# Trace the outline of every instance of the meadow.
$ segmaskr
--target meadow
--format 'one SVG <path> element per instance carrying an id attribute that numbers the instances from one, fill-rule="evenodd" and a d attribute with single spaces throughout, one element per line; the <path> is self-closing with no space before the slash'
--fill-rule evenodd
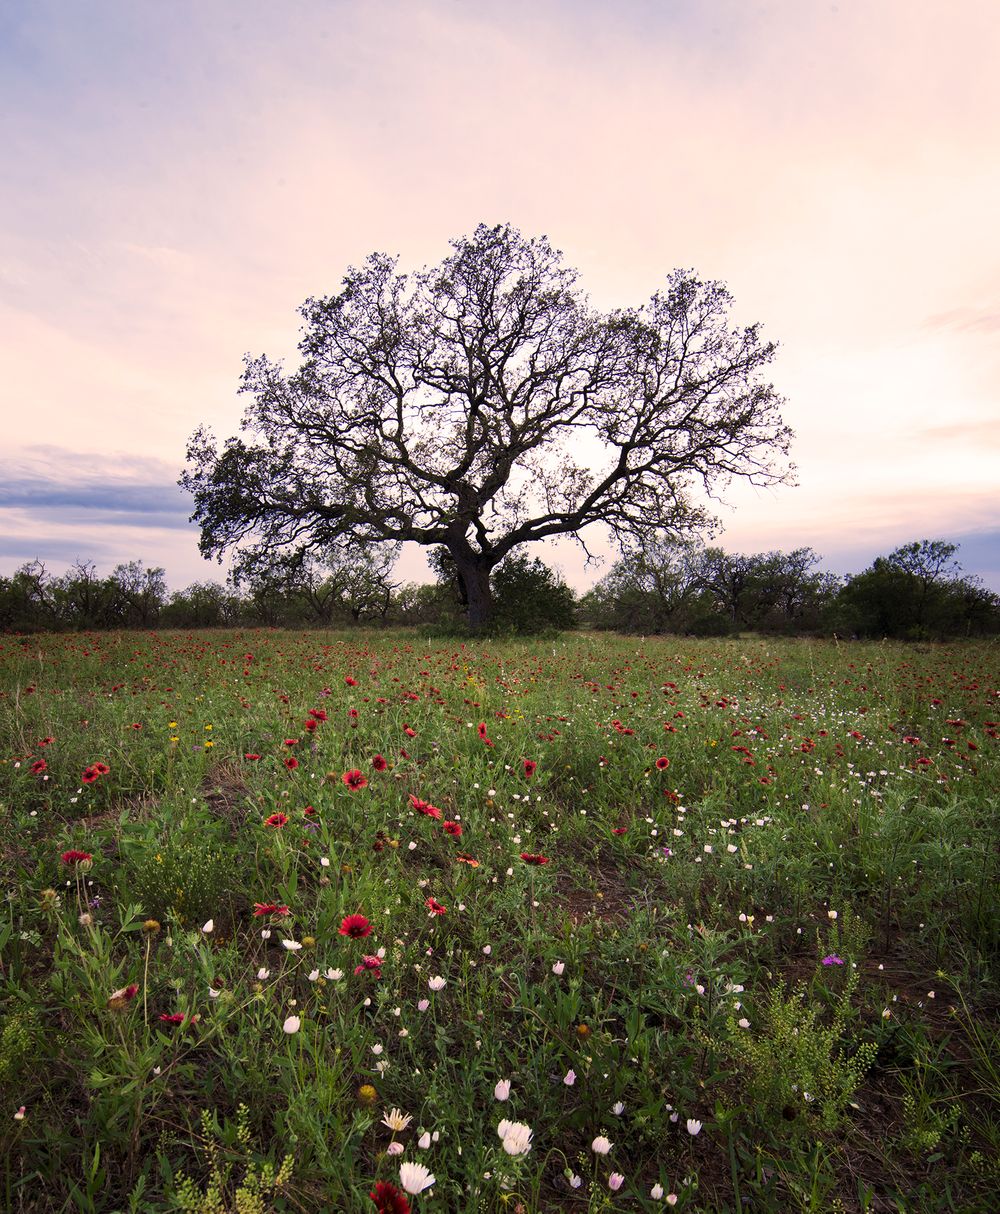
<path id="1" fill-rule="evenodd" d="M 0 637 L 0 1096 L 0 1208 L 6 1211 L 391 1211 L 989 1211 L 1000 1188 L 1000 901 L 1000 667 L 997 646 L 571 637 L 526 642 L 431 638 L 412 632 L 344 633 L 255 631 Z"/>

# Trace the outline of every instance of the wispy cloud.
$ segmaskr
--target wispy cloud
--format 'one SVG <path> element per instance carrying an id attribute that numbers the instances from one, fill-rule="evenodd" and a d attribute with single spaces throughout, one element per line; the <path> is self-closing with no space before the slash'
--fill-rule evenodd
<path id="1" fill-rule="evenodd" d="M 960 421 L 952 424 L 925 428 L 921 433 L 921 437 L 934 441 L 956 441 L 978 446 L 1000 446 L 1000 420 L 985 421 Z"/>
<path id="2" fill-rule="evenodd" d="M 975 307 L 970 306 L 957 308 L 928 317 L 925 323 L 929 329 L 940 329 L 972 334 L 985 334 L 1000 333 L 1000 307 Z"/>

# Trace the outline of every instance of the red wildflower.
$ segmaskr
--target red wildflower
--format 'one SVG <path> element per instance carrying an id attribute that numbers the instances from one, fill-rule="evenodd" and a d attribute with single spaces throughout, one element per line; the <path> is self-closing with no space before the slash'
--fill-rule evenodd
<path id="1" fill-rule="evenodd" d="M 299 761 L 293 757 L 289 757 L 284 760 L 284 764 L 288 770 L 295 770 L 299 765 Z"/>
<path id="2" fill-rule="evenodd" d="M 131 983 L 125 987 L 118 989 L 109 996 L 106 1006 L 110 1009 L 119 1010 L 125 1007 L 138 994 L 139 986 L 135 983 Z"/>
<path id="3" fill-rule="evenodd" d="M 375 1204 L 377 1214 L 410 1214 L 411 1208 L 407 1198 L 401 1190 L 389 1182 L 377 1181 L 374 1190 L 368 1194 Z"/>
<path id="4" fill-rule="evenodd" d="M 477 728 L 479 738 L 484 740 L 487 736 L 487 726 L 485 722 L 480 722 Z"/>
<path id="5" fill-rule="evenodd" d="M 256 753 L 245 753 L 244 758 L 248 761 L 255 761 L 260 760 L 262 756 Z"/>
<path id="6" fill-rule="evenodd" d="M 328 718 L 326 711 L 321 709 L 310 709 L 308 715 L 313 719 L 320 722 L 325 722 Z"/>
<path id="7" fill-rule="evenodd" d="M 84 770 L 81 776 L 82 783 L 89 783 L 94 782 L 98 779 L 100 774 L 93 767 L 89 767 Z"/>
<path id="8" fill-rule="evenodd" d="M 353 970 L 355 975 L 365 972 L 371 972 L 376 979 L 381 978 L 381 958 L 370 955 L 363 955 L 361 963 Z"/>
<path id="9" fill-rule="evenodd" d="M 416 731 L 409 726 L 405 725 L 403 731 L 407 737 L 413 738 L 417 736 Z"/>
<path id="10" fill-rule="evenodd" d="M 30 770 L 32 774 L 39 774 L 47 770 L 48 764 L 44 759 L 40 759 L 31 765 Z"/>
<path id="11" fill-rule="evenodd" d="M 346 787 L 352 791 L 364 789 L 368 784 L 368 780 L 359 769 L 353 769 L 343 773 L 342 780 Z"/>
<path id="12" fill-rule="evenodd" d="M 287 747 L 291 747 L 297 745 L 300 739 L 292 738 L 285 738 L 283 744 Z"/>
<path id="13" fill-rule="evenodd" d="M 290 913 L 288 906 L 272 903 L 254 903 L 255 908 L 253 913 L 254 917 L 262 917 L 268 915 L 276 915 L 285 916 Z"/>
<path id="14" fill-rule="evenodd" d="M 627 827 L 621 827 L 617 828 L 613 828 L 612 833 L 617 836 L 621 836 L 625 834 L 627 830 Z"/>
<path id="15" fill-rule="evenodd" d="M 410 793 L 410 800 L 412 808 L 418 811 L 437 820 L 441 820 L 443 816 L 442 811 L 436 807 Z"/>
<path id="16" fill-rule="evenodd" d="M 656 769 L 661 771 L 667 769 L 670 765 L 670 759 L 664 756 L 662 756 L 656 759 L 655 765 Z"/>
<path id="17" fill-rule="evenodd" d="M 96 762 L 91 765 L 91 769 L 99 776 L 110 774 L 110 767 L 102 762 Z"/>
<path id="18" fill-rule="evenodd" d="M 61 860 L 63 864 L 70 865 L 92 860 L 92 854 L 84 851 L 76 850 L 69 850 L 61 854 Z"/>
<path id="19" fill-rule="evenodd" d="M 444 915 L 448 909 L 445 906 L 437 901 L 432 897 L 427 897 L 425 904 L 432 915 L 437 916 Z"/>
<path id="20" fill-rule="evenodd" d="M 47 736 L 39 741 L 38 745 L 41 749 L 55 742 L 55 738 L 51 736 Z"/>
<path id="21" fill-rule="evenodd" d="M 454 821 L 443 821 L 443 828 L 446 833 L 453 837 L 460 837 L 463 833 L 461 825 Z"/>
<path id="22" fill-rule="evenodd" d="M 172 1014 L 164 1013 L 159 1016 L 160 1022 L 173 1025 L 180 1025 L 185 1022 L 185 1013 L 174 1013 Z"/>
<path id="23" fill-rule="evenodd" d="M 463 853 L 459 853 L 455 858 L 457 862 L 461 862 L 466 864 L 473 868 L 479 867 L 479 861 L 467 854 Z"/>
<path id="24" fill-rule="evenodd" d="M 264 825 L 273 827 L 280 828 L 287 824 L 289 820 L 288 816 L 281 812 L 276 812 L 264 820 Z"/>
<path id="25" fill-rule="evenodd" d="M 541 854 L 525 853 L 520 853 L 520 858 L 526 863 L 530 865 L 544 865 L 550 862 L 548 858 Z"/>
<path id="26" fill-rule="evenodd" d="M 372 926 L 365 916 L 360 914 L 350 914 L 343 919 L 339 929 L 339 934 L 355 939 L 361 939 L 371 934 Z"/>
<path id="27" fill-rule="evenodd" d="M 304 808 L 303 812 L 305 816 L 314 816 L 317 811 L 312 805 L 309 805 Z"/>
<path id="28" fill-rule="evenodd" d="M 141 723 L 138 722 L 130 724 L 129 728 L 135 731 L 139 731 L 143 728 Z"/>
<path id="29" fill-rule="evenodd" d="M 388 765 L 384 757 L 380 754 L 376 754 L 371 761 L 371 765 L 374 770 L 378 772 L 382 772 L 386 770 Z"/>
<path id="30" fill-rule="evenodd" d="M 532 779 L 537 767 L 537 762 L 526 758 L 523 762 L 523 770 L 526 779 Z"/>
<path id="31" fill-rule="evenodd" d="M 318 724 L 316 720 L 310 718 L 303 722 L 303 728 L 308 732 L 313 732 L 318 728 Z"/>
<path id="32" fill-rule="evenodd" d="M 350 676 L 345 676 L 345 685 L 350 687 L 354 687 L 358 685 L 357 680 Z"/>

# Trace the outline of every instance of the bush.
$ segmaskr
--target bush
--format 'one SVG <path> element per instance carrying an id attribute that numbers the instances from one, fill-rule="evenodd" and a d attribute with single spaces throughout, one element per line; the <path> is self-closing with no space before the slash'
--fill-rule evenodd
<path id="1" fill-rule="evenodd" d="M 494 631 L 502 633 L 534 634 L 547 631 L 559 631 L 575 627 L 575 597 L 571 588 L 538 558 L 529 558 L 521 553 L 510 556 L 497 567 L 493 577 L 494 609 Z"/>

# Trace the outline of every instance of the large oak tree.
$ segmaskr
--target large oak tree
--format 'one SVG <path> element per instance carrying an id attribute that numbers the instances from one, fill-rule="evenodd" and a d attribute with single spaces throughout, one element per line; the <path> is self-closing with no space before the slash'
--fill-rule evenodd
<path id="1" fill-rule="evenodd" d="M 708 516 L 691 498 L 696 487 L 712 496 L 735 476 L 763 486 L 786 479 L 789 433 L 780 416 L 780 397 L 762 375 L 776 348 L 760 338 L 759 326 L 733 327 L 728 317 L 732 299 L 724 286 L 678 270 L 643 307 L 602 313 L 592 308 L 562 258 L 544 238 L 527 239 L 512 227 L 480 227 L 457 241 L 441 264 L 412 275 L 399 272 L 396 258 L 378 253 L 348 272 L 338 294 L 304 302 L 299 370 L 289 372 L 268 357 L 247 358 L 242 388 L 251 398 L 239 435 L 219 447 L 204 427 L 191 437 L 182 485 L 193 493 L 203 555 L 253 548 L 260 557 L 347 543 L 355 547 L 404 541 L 445 548 L 456 564 L 473 628 L 490 621 L 490 572 L 518 545 L 567 534 L 586 544 L 585 530 L 600 523 L 626 552 L 660 529 L 681 536 L 702 528 Z"/>

